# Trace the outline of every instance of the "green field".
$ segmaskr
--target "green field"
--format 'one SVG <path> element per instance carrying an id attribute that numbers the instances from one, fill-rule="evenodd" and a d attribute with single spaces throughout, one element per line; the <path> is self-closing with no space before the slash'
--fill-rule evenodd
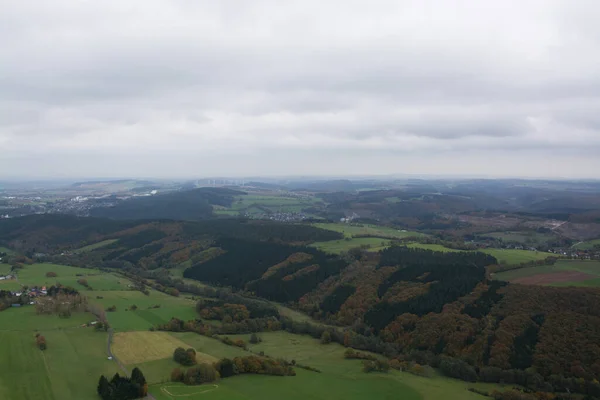
<path id="1" fill-rule="evenodd" d="M 318 373 L 296 368 L 296 377 L 280 377 L 247 375 L 224 379 L 217 383 L 218 387 L 209 393 L 202 394 L 198 387 L 190 387 L 180 384 L 167 383 L 151 386 L 151 392 L 158 400 L 173 400 L 187 394 L 189 399 L 213 399 L 250 400 L 288 398 L 293 400 L 310 399 L 320 400 L 331 399 L 337 400 L 354 399 L 417 399 L 431 400 L 443 398 L 451 400 L 481 400 L 485 397 L 467 391 L 468 387 L 477 386 L 488 391 L 497 386 L 481 384 L 471 384 L 438 376 L 431 378 L 424 378 L 401 372 L 393 371 L 387 374 L 372 373 L 367 375 L 361 371 L 361 362 L 357 360 L 344 360 L 343 355 L 345 348 L 337 344 L 322 345 L 319 341 L 310 337 L 291 334 L 286 332 L 270 332 L 259 334 L 264 342 L 250 347 L 253 352 L 263 351 L 272 357 L 281 357 L 320 369 L 323 373 Z M 214 339 L 202 338 L 201 341 L 206 344 L 203 351 L 218 357 L 232 357 L 236 354 L 225 354 L 224 348 L 214 348 L 209 342 Z M 175 334 L 182 340 L 189 344 L 194 339 L 187 334 Z M 249 335 L 234 335 L 230 337 L 240 337 L 248 341 Z M 174 397 L 168 393 L 179 395 Z"/>
<path id="2" fill-rule="evenodd" d="M 14 254 L 14 250 L 13 252 L 12 250 L 5 247 L 1 247 L 0 245 L 0 253 L 7 253 L 8 255 L 12 255 Z"/>
<path id="3" fill-rule="evenodd" d="M 118 239 L 110 239 L 92 244 L 85 246 L 73 251 L 73 253 L 82 253 L 92 251 L 96 249 L 104 247 L 114 243 L 118 241 Z"/>
<path id="4" fill-rule="evenodd" d="M 81 291 L 86 291 L 85 287 L 76 282 L 80 279 L 86 279 L 89 285 L 95 290 L 126 290 L 130 282 L 126 279 L 113 274 L 108 274 L 96 269 L 80 268 L 62 265 L 45 263 L 36 263 L 38 264 L 25 265 L 23 269 L 18 270 L 19 284 L 31 286 L 50 286 L 59 283 L 66 286 L 71 286 Z M 46 277 L 46 272 L 54 272 L 59 276 L 52 278 Z"/>
<path id="5" fill-rule="evenodd" d="M 358 225 L 339 223 L 314 223 L 313 226 L 324 229 L 330 230 L 344 234 L 345 237 L 351 238 L 356 235 L 368 235 L 380 237 L 385 237 L 399 239 L 408 238 L 406 237 L 426 236 L 426 235 L 418 232 L 412 231 L 401 230 L 393 228 L 368 224 L 362 224 Z"/>
<path id="6" fill-rule="evenodd" d="M 595 239 L 597 240 L 586 241 L 588 242 L 582 242 L 575 245 L 574 248 L 581 250 L 592 250 L 597 247 L 595 246 L 600 246 L 600 239 Z"/>
<path id="7" fill-rule="evenodd" d="M 95 387 L 101 374 L 113 375 L 118 369 L 114 362 L 107 360 L 106 353 L 107 334 L 103 332 L 95 332 L 92 328 L 80 327 L 82 323 L 96 319 L 89 313 L 74 313 L 70 319 L 62 319 L 55 316 L 37 316 L 33 307 L 24 306 L 20 308 L 13 308 L 0 312 L 0 344 L 0 398 L 20 400 L 25 399 L 48 400 L 71 399 L 96 399 Z M 42 352 L 36 347 L 34 334 L 37 330 L 46 337 L 48 348 Z"/>
<path id="8" fill-rule="evenodd" d="M 496 258 L 500 264 L 514 265 L 533 261 L 542 260 L 555 255 L 552 253 L 541 252 L 525 250 L 505 249 L 494 249 L 490 248 L 488 249 L 484 249 L 478 250 L 484 253 L 490 254 Z"/>
<path id="9" fill-rule="evenodd" d="M 495 232 L 487 233 L 480 236 L 485 237 L 489 237 L 502 240 L 504 242 L 517 242 L 525 245 L 529 245 L 534 246 L 545 243 L 554 239 L 556 239 L 556 236 L 551 234 L 534 232 L 530 231 L 517 231 L 515 232 Z"/>
<path id="10" fill-rule="evenodd" d="M 416 243 L 409 243 L 405 245 L 410 248 L 418 248 L 428 250 L 443 252 L 458 252 L 462 250 L 451 249 L 439 244 Z"/>
<path id="11" fill-rule="evenodd" d="M 116 331 L 128 331 L 147 330 L 152 326 L 168 322 L 173 316 L 185 320 L 195 319 L 197 315 L 195 311 L 195 302 L 185 298 L 178 298 L 156 291 L 152 290 L 148 296 L 138 291 L 91 291 L 85 293 L 88 297 L 90 303 L 96 303 L 101 305 L 105 309 L 114 305 L 118 308 L 116 312 L 107 312 L 108 321 Z M 125 311 L 135 304 L 138 308 L 134 311 Z M 159 308 L 149 308 L 158 304 L 162 307 Z M 101 299 L 97 298 L 100 295 Z"/>
<path id="12" fill-rule="evenodd" d="M 507 281 L 513 281 L 521 278 L 525 278 L 545 274 L 553 274 L 568 271 L 572 271 L 584 273 L 590 275 L 590 279 L 579 281 L 554 282 L 549 285 L 556 286 L 575 286 L 596 287 L 600 286 L 600 261 L 568 260 L 559 260 L 554 265 L 523 268 L 501 272 L 494 274 L 495 279 Z"/>
<path id="13" fill-rule="evenodd" d="M 300 212 L 305 208 L 312 207 L 321 200 L 314 197 L 289 197 L 276 195 L 248 194 L 249 195 L 236 196 L 230 208 L 220 207 L 215 207 L 214 212 L 218 215 L 236 216 L 240 214 L 261 215 L 259 214 L 281 212 L 287 213 Z"/>
<path id="14" fill-rule="evenodd" d="M 313 243 L 310 247 L 315 247 L 322 251 L 335 254 L 339 254 L 352 248 L 364 246 L 368 246 L 368 251 L 378 251 L 388 247 L 390 243 L 388 239 L 370 237 L 366 238 L 355 238 Z"/>

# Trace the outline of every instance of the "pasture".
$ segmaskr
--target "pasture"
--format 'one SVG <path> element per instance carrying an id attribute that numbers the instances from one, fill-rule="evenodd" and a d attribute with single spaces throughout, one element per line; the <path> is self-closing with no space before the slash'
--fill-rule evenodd
<path id="1" fill-rule="evenodd" d="M 427 235 L 418 232 L 402 230 L 388 227 L 368 224 L 356 224 L 334 223 L 314 223 L 313 226 L 323 229 L 330 230 L 341 233 L 348 238 L 352 238 L 357 235 L 366 235 L 380 237 L 399 239 L 403 239 L 409 237 L 423 237 Z"/>
<path id="2" fill-rule="evenodd" d="M 321 242 L 317 242 L 310 245 L 311 247 L 315 247 L 320 250 L 329 253 L 340 254 L 353 248 L 359 247 L 363 247 L 368 251 L 378 251 L 386 248 L 390 245 L 390 241 L 387 239 L 372 237 L 368 237 L 366 238 L 348 238 L 340 240 Z"/>
<path id="3" fill-rule="evenodd" d="M 320 369 L 322 373 L 307 371 L 296 367 L 296 377 L 282 377 L 251 375 L 244 375 L 220 380 L 209 396 L 198 391 L 198 387 L 167 383 L 151 386 L 151 392 L 157 400 L 196 399 L 209 399 L 256 400 L 285 398 L 294 400 L 313 399 L 318 400 L 333 399 L 337 400 L 356 399 L 410 399 L 436 400 L 442 398 L 453 400 L 481 400 L 485 398 L 466 389 L 475 386 L 485 390 L 490 390 L 498 386 L 483 384 L 471 384 L 438 376 L 426 378 L 392 370 L 387 374 L 374 373 L 366 374 L 361 371 L 362 363 L 358 360 L 347 360 L 343 358 L 344 347 L 334 343 L 324 346 L 316 339 L 284 332 L 265 332 L 258 334 L 264 342 L 249 347 L 252 352 L 264 351 L 268 355 L 275 358 L 281 357 Z M 248 340 L 250 335 L 233 335 L 229 337 Z M 222 357 L 226 355 L 215 349 L 215 356 Z M 209 349 L 205 351 L 211 354 L 212 347 L 209 342 Z M 204 341 L 215 341 L 209 338 L 203 338 Z M 175 334 L 179 336 L 194 334 Z M 243 354 L 249 354 L 239 350 Z"/>
<path id="4" fill-rule="evenodd" d="M 582 250 L 592 250 L 596 248 L 600 248 L 600 239 L 595 239 L 597 240 L 592 240 L 590 241 L 577 243 L 577 244 L 573 246 L 575 249 Z"/>
<path id="5" fill-rule="evenodd" d="M 71 318 L 64 319 L 51 315 L 37 316 L 33 307 L 25 306 L 0 312 L 0 385 L 0 398 L 17 400 L 26 399 L 52 400 L 73 399 L 97 399 L 96 386 L 101 373 L 110 376 L 118 371 L 117 365 L 106 358 L 107 333 L 97 332 L 91 327 L 80 327 L 81 323 L 88 322 L 95 319 L 90 313 L 74 313 Z M 43 352 L 36 347 L 34 335 L 36 331 L 45 336 L 48 346 Z"/>
<path id="6" fill-rule="evenodd" d="M 514 265 L 534 261 L 543 260 L 551 256 L 556 256 L 552 253 L 525 250 L 507 249 L 501 249 L 490 248 L 484 249 L 477 250 L 494 256 L 500 264 Z"/>
<path id="7" fill-rule="evenodd" d="M 138 331 L 136 332 L 121 332 L 114 334 L 113 338 L 112 347 L 113 353 L 119 360 L 125 364 L 136 364 L 166 358 L 172 357 L 174 350 L 179 347 L 187 348 L 189 346 L 165 332 L 158 332 Z"/>
<path id="8" fill-rule="evenodd" d="M 105 309 L 112 306 L 116 306 L 116 311 L 112 312 L 107 312 L 107 317 L 109 322 L 114 329 L 118 332 L 147 330 L 151 327 L 160 324 L 168 322 L 172 317 L 176 317 L 186 321 L 197 317 L 195 309 L 195 302 L 189 299 L 174 297 L 151 289 L 148 296 L 138 291 L 93 291 L 85 293 L 88 297 L 90 303 L 95 303 L 100 305 Z M 138 308 L 135 310 L 129 309 L 134 305 Z M 157 305 L 161 306 L 158 308 L 153 308 Z"/>
<path id="9" fill-rule="evenodd" d="M 546 243 L 557 238 L 557 236 L 549 233 L 541 233 L 533 231 L 517 231 L 513 232 L 509 231 L 505 231 L 501 232 L 493 232 L 480 235 L 483 237 L 488 237 L 500 240 L 506 243 L 519 243 L 526 245 L 535 246 L 541 244 Z"/>
<path id="10" fill-rule="evenodd" d="M 85 246 L 82 247 L 73 251 L 73 253 L 83 253 L 92 251 L 109 245 L 114 243 L 118 241 L 118 239 L 110 239 L 95 243 Z"/>
<path id="11" fill-rule="evenodd" d="M 38 263 L 30 265 L 25 265 L 24 268 L 17 271 L 19 281 L 22 285 L 35 286 L 49 286 L 60 283 L 60 284 L 73 287 L 80 291 L 89 290 L 77 282 L 80 279 L 85 279 L 94 290 L 103 290 L 107 291 L 114 290 L 125 290 L 130 283 L 129 280 L 110 273 L 106 273 L 96 269 L 81 268 L 49 263 Z M 55 272 L 58 277 L 47 277 L 46 272 Z"/>
<path id="12" fill-rule="evenodd" d="M 415 243 L 417 242 L 413 243 L 410 243 L 406 244 L 407 247 L 412 248 L 417 248 L 441 252 L 458 252 L 462 250 L 451 249 L 439 244 Z"/>
<path id="13" fill-rule="evenodd" d="M 554 286 L 575 286 L 600 287 L 600 262 L 596 261 L 570 260 L 558 260 L 554 265 L 530 267 L 501 272 L 494 274 L 495 279 L 503 280 L 515 283 L 547 285 Z"/>

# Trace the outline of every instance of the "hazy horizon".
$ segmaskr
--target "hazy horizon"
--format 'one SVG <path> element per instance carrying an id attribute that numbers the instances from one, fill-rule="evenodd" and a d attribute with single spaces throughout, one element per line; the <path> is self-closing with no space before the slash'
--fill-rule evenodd
<path id="1" fill-rule="evenodd" d="M 311 176 L 394 175 L 600 179 L 600 25 L 600 3 L 592 1 L 538 0 L 515 2 L 465 0 L 452 3 L 445 1 L 290 1 L 258 0 L 253 2 L 172 0 L 12 2 L 3 0 L 0 18 L 0 130 L 0 179 L 82 179 L 93 176 L 179 178 L 221 176 Z"/>

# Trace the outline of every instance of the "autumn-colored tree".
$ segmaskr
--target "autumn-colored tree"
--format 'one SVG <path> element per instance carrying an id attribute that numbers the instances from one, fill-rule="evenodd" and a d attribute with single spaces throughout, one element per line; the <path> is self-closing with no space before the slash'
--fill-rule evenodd
<path id="1" fill-rule="evenodd" d="M 46 340 L 44 336 L 39 334 L 36 334 L 36 343 L 39 349 L 41 350 L 45 350 L 47 347 L 47 345 Z"/>

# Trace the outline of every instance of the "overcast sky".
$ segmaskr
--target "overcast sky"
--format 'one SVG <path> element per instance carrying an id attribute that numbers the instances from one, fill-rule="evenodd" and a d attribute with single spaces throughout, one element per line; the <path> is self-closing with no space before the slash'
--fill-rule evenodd
<path id="1" fill-rule="evenodd" d="M 0 177 L 181 177 L 270 175 L 443 174 L 506 176 L 600 178 L 600 2 L 596 0 L 441 0 L 437 1 L 267 0 L 0 0 Z"/>

